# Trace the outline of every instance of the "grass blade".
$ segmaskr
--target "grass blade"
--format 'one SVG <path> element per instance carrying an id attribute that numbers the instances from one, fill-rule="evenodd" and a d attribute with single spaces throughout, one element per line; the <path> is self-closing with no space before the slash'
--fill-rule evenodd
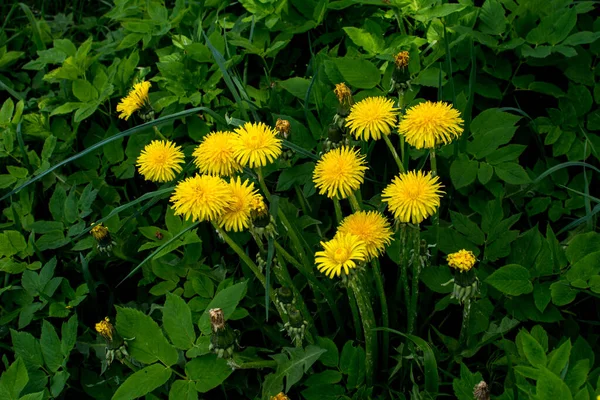
<path id="1" fill-rule="evenodd" d="M 38 24 L 31 10 L 27 5 L 23 3 L 19 3 L 19 7 L 20 6 L 24 12 L 32 27 L 33 35 L 32 39 L 36 46 L 37 50 L 45 50 L 46 47 L 42 39 Z"/>
<path id="2" fill-rule="evenodd" d="M 29 180 L 17 188 L 0 198 L 0 201 L 4 200 L 13 194 L 17 193 L 24 188 L 37 181 L 59 168 L 86 155 L 103 146 L 114 141 L 134 134 L 157 125 L 182 117 L 202 111 L 206 112 L 213 116 L 215 119 L 224 121 L 224 119 L 213 111 L 205 107 L 197 107 L 188 110 L 162 117 L 135 127 L 114 135 L 101 141 L 78 153 L 64 160 Z"/>
<path id="3" fill-rule="evenodd" d="M 157 254 L 166 247 L 172 243 L 184 234 L 194 228 L 198 226 L 201 222 L 196 222 L 175 235 L 170 239 L 160 246 L 153 252 L 148 256 L 129 273 L 117 286 L 119 286 L 141 268 L 144 264 L 150 260 Z"/>

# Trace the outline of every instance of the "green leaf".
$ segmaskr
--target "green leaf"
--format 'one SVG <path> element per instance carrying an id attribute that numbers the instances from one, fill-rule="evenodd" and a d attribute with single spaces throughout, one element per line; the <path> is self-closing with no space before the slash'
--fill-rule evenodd
<path id="1" fill-rule="evenodd" d="M 546 282 L 540 283 L 539 282 L 534 285 L 533 293 L 534 301 L 536 307 L 539 311 L 543 313 L 550 302 L 552 297 L 551 295 L 550 282 Z"/>
<path id="2" fill-rule="evenodd" d="M 40 345 L 37 339 L 36 339 L 30 334 L 26 332 L 19 332 L 11 329 L 12 344 L 15 352 L 16 357 L 20 357 L 28 368 L 35 369 L 43 366 L 44 362 Z"/>
<path id="3" fill-rule="evenodd" d="M 589 232 L 587 233 L 579 234 L 570 240 L 567 248 L 565 254 L 568 260 L 572 264 L 578 263 L 578 261 L 591 253 L 598 251 L 600 248 L 600 235 L 596 232 Z"/>
<path id="4" fill-rule="evenodd" d="M 552 303 L 558 306 L 563 306 L 568 304 L 574 301 L 577 295 L 578 291 L 572 288 L 568 282 L 564 280 L 559 281 L 554 283 L 550 286 L 552 301 Z"/>
<path id="5" fill-rule="evenodd" d="M 505 12 L 501 4 L 498 0 L 486 0 L 482 6 L 480 12 L 480 19 L 483 24 L 479 26 L 479 30 L 484 33 L 492 35 L 499 35 L 504 33 L 506 25 Z"/>
<path id="6" fill-rule="evenodd" d="M 3 104 L 1 109 L 0 110 L 0 126 L 7 126 L 10 122 L 11 119 L 14 111 L 14 104 L 13 100 L 9 97 Z"/>
<path id="7" fill-rule="evenodd" d="M 63 105 L 57 107 L 51 112 L 50 116 L 67 114 L 85 105 L 84 103 L 78 102 L 68 102 L 64 104 L 61 104 Z"/>
<path id="8" fill-rule="evenodd" d="M 339 71 L 347 83 L 351 86 L 363 89 L 369 89 L 373 88 L 379 84 L 381 78 L 381 74 L 378 68 L 372 63 L 366 60 L 362 59 L 336 58 L 334 61 Z"/>
<path id="9" fill-rule="evenodd" d="M 509 145 L 505 146 L 498 149 L 493 153 L 487 156 L 486 160 L 489 164 L 494 165 L 500 164 L 508 161 L 512 161 L 518 158 L 523 151 L 528 147 L 524 145 L 512 144 Z"/>
<path id="10" fill-rule="evenodd" d="M 53 397 L 57 398 L 64 388 L 67 381 L 70 376 L 69 372 L 65 370 L 61 370 L 54 375 L 51 379 L 50 391 Z"/>
<path id="11" fill-rule="evenodd" d="M 220 291 L 209 304 L 199 320 L 198 325 L 203 334 L 209 334 L 211 330 L 210 325 L 209 310 L 213 308 L 221 308 L 223 312 L 226 321 L 236 308 L 240 300 L 242 299 L 246 292 L 246 282 L 241 282 Z"/>
<path id="12" fill-rule="evenodd" d="M 317 337 L 317 345 L 322 348 L 326 350 L 326 351 L 319 359 L 322 364 L 329 367 L 337 367 L 339 359 L 339 353 L 336 345 L 331 339 L 323 337 Z"/>
<path id="13" fill-rule="evenodd" d="M 308 92 L 310 85 L 310 80 L 305 78 L 297 77 L 293 77 L 286 80 L 278 82 L 281 87 L 289 92 L 296 97 L 304 101 Z M 315 94 L 311 92 L 309 99 L 309 103 L 315 103 L 314 95 Z"/>
<path id="14" fill-rule="evenodd" d="M 44 398 L 45 393 L 43 391 L 39 391 L 41 392 L 31 393 L 21 397 L 19 400 L 43 400 Z"/>
<path id="15" fill-rule="evenodd" d="M 365 379 L 365 375 L 366 371 L 365 366 L 365 361 L 366 355 L 364 349 L 360 346 L 354 346 L 352 341 L 348 341 L 344 346 L 340 358 L 340 369 L 343 374 L 348 375 L 346 386 L 350 388 L 356 388 L 361 386 Z"/>
<path id="16" fill-rule="evenodd" d="M 317 346 L 309 345 L 305 349 L 299 348 L 284 348 L 282 353 L 270 356 L 277 361 L 277 371 L 266 376 L 263 386 L 263 398 L 270 398 L 267 396 L 273 396 L 282 391 L 289 392 L 292 386 L 297 383 L 308 370 L 319 358 L 326 350 Z M 283 383 L 284 378 L 286 378 L 285 390 Z"/>
<path id="17" fill-rule="evenodd" d="M 525 355 L 530 364 L 536 367 L 545 367 L 547 362 L 546 354 L 543 348 L 539 342 L 525 330 L 521 330 L 518 335 L 523 347 L 523 351 Z"/>
<path id="18" fill-rule="evenodd" d="M 530 275 L 528 269 L 516 264 L 511 264 L 500 268 L 487 278 L 485 282 L 489 284 L 501 292 L 509 295 L 516 296 L 532 292 L 533 286 L 530 280 Z"/>
<path id="19" fill-rule="evenodd" d="M 336 400 L 345 398 L 344 393 L 345 395 L 346 391 L 343 386 L 339 385 L 329 384 L 321 384 L 312 386 L 311 386 L 301 392 L 304 399 L 309 400 Z M 354 396 L 358 396 L 355 398 L 360 398 L 360 391 Z"/>
<path id="20" fill-rule="evenodd" d="M 484 185 L 488 183 L 493 175 L 494 170 L 492 166 L 487 163 L 483 162 L 479 162 L 479 169 L 477 175 L 479 182 Z"/>
<path id="21" fill-rule="evenodd" d="M 572 400 L 572 395 L 567 385 L 556 375 L 547 369 L 548 368 L 540 368 L 536 388 L 536 399 L 539 400 L 557 399 L 564 400 Z"/>
<path id="22" fill-rule="evenodd" d="M 365 49 L 369 53 L 377 54 L 382 52 L 385 44 L 383 38 L 375 33 L 372 33 L 365 29 L 352 27 L 344 27 L 343 29 L 350 38 L 356 45 L 361 47 Z"/>
<path id="23" fill-rule="evenodd" d="M 585 31 L 581 32 L 578 32 L 566 38 L 561 44 L 565 45 L 575 46 L 583 44 L 588 44 L 593 42 L 600 38 L 600 32 L 594 32 Z"/>
<path id="24" fill-rule="evenodd" d="M 184 300 L 180 297 L 170 293 L 166 293 L 166 301 L 163 310 L 163 323 L 166 331 L 174 346 L 184 350 L 190 349 L 194 344 L 196 338 L 190 309 Z"/>
<path id="25" fill-rule="evenodd" d="M 24 363 L 21 358 L 17 358 L 10 366 L 7 370 L 3 372 L 0 378 L 0 398 L 8 400 L 18 399 L 21 392 L 25 387 L 29 381 L 29 377 Z"/>
<path id="26" fill-rule="evenodd" d="M 64 213 L 64 205 L 66 201 L 67 195 L 65 190 L 62 185 L 58 184 L 55 188 L 54 192 L 50 199 L 49 204 L 49 209 L 51 213 L 54 220 L 57 221 L 62 221 Z"/>
<path id="27" fill-rule="evenodd" d="M 454 379 L 452 385 L 454 392 L 458 400 L 473 400 L 473 390 L 474 386 L 481 382 L 484 379 L 480 372 L 471 373 L 468 367 L 464 363 L 460 363 L 460 379 Z"/>
<path id="28" fill-rule="evenodd" d="M 154 363 L 159 360 L 168 366 L 175 364 L 178 358 L 178 354 L 174 347 L 168 343 L 157 323 L 150 317 L 139 311 L 131 308 L 117 307 L 117 321 L 116 328 L 123 338 L 127 339 L 136 338 L 129 342 L 129 351 L 132 356 L 139 361 L 148 364 Z"/>
<path id="29" fill-rule="evenodd" d="M 195 387 L 195 383 L 190 380 L 177 380 L 172 383 L 171 388 L 169 392 L 169 400 L 198 400 L 198 393 Z"/>
<path id="30" fill-rule="evenodd" d="M 509 113 L 504 112 L 499 109 L 487 109 L 481 113 L 472 121 L 470 129 L 472 133 L 473 141 L 467 144 L 467 151 L 478 159 L 481 159 L 495 152 L 499 146 L 509 143 L 517 129 L 514 125 L 522 118 Z"/>
<path id="31" fill-rule="evenodd" d="M 549 358 L 548 365 L 548 369 L 557 375 L 559 375 L 566 365 L 569 360 L 570 355 L 571 351 L 571 342 L 568 338 L 562 345 L 551 353 Z"/>
<path id="32" fill-rule="evenodd" d="M 424 22 L 430 21 L 434 18 L 439 18 L 444 17 L 463 10 L 468 6 L 459 4 L 441 4 L 433 7 L 427 6 L 422 8 L 418 10 L 414 17 L 417 20 Z"/>
<path id="33" fill-rule="evenodd" d="M 170 368 L 164 366 L 159 364 L 153 364 L 138 371 L 129 376 L 121 385 L 113 395 L 112 400 L 132 400 L 143 396 L 166 383 L 171 376 L 172 372 Z"/>
<path id="34" fill-rule="evenodd" d="M 64 358 L 61 349 L 61 342 L 52 324 L 45 320 L 44 319 L 42 326 L 42 330 L 40 342 L 42 352 L 46 365 L 51 372 L 56 372 L 63 362 Z"/>
<path id="35" fill-rule="evenodd" d="M 477 176 L 479 162 L 472 160 L 460 160 L 456 159 L 452 164 L 450 168 L 450 176 L 452 180 L 453 184 L 456 189 L 459 189 L 467 186 L 474 182 Z"/>
<path id="36" fill-rule="evenodd" d="M 583 359 L 577 361 L 573 366 L 569 368 L 565 377 L 565 382 L 572 393 L 576 392 L 581 386 L 585 384 L 587 378 L 590 371 L 590 359 Z"/>
<path id="37" fill-rule="evenodd" d="M 494 168 L 497 175 L 501 179 L 507 183 L 515 185 L 529 184 L 531 180 L 524 169 L 519 164 L 507 162 L 495 166 Z"/>
<path id="38" fill-rule="evenodd" d="M 74 96 L 80 101 L 85 103 L 89 102 L 98 98 L 98 92 L 96 88 L 92 84 L 86 80 L 79 79 L 74 81 L 73 80 L 73 84 L 72 88 Z"/>
<path id="39" fill-rule="evenodd" d="M 571 267 L 565 276 L 569 282 L 579 280 L 588 281 L 591 277 L 600 273 L 600 251 L 597 251 L 587 255 L 579 260 L 574 264 Z M 594 248 L 598 250 L 598 247 Z"/>
<path id="40" fill-rule="evenodd" d="M 185 368 L 186 374 L 189 378 L 195 381 L 195 387 L 198 392 L 205 393 L 218 386 L 229 377 L 233 371 L 224 358 L 217 358 L 217 355 L 211 353 L 195 358 L 186 364 Z"/>
<path id="41" fill-rule="evenodd" d="M 277 191 L 287 191 L 295 185 L 303 185 L 312 182 L 312 175 L 314 170 L 315 164 L 312 162 L 308 162 L 303 164 L 297 165 L 283 170 L 279 177 L 277 185 Z"/>
<path id="42" fill-rule="evenodd" d="M 304 382 L 305 385 L 308 386 L 331 384 L 339 383 L 342 379 L 342 375 L 339 371 L 331 370 L 326 370 L 322 372 L 310 375 Z"/>
<path id="43" fill-rule="evenodd" d="M 460 213 L 450 211 L 452 223 L 454 228 L 457 231 L 463 234 L 472 242 L 477 245 L 483 245 L 485 240 L 485 236 L 484 234 L 476 223 L 472 221 L 466 216 Z"/>
<path id="44" fill-rule="evenodd" d="M 76 315 L 73 315 L 67 322 L 62 323 L 61 334 L 61 349 L 63 356 L 68 357 L 71 351 L 74 347 L 76 342 L 77 334 L 78 320 Z"/>

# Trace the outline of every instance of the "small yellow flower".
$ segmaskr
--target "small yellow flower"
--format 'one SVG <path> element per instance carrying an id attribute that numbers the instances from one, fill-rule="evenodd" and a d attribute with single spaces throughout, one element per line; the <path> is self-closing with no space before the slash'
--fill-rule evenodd
<path id="1" fill-rule="evenodd" d="M 111 340 L 113 339 L 113 335 L 115 332 L 113 325 L 110 323 L 110 319 L 106 316 L 105 319 L 97 323 L 95 326 L 96 331 L 107 340 Z"/>
<path id="2" fill-rule="evenodd" d="M 145 146 L 137 160 L 137 165 L 139 168 L 139 173 L 147 180 L 158 182 L 167 182 L 173 180 L 177 173 L 181 172 L 182 168 L 181 164 L 184 162 L 184 156 L 180 146 L 176 146 L 172 141 L 161 141 L 155 140 Z"/>
<path id="3" fill-rule="evenodd" d="M 338 234 L 331 240 L 327 242 L 320 242 L 324 250 L 315 253 L 315 262 L 318 270 L 324 273 L 330 278 L 341 275 L 342 271 L 347 275 L 350 273 L 350 269 L 357 269 L 357 262 L 365 261 L 367 256 L 366 244 L 357 236 L 350 234 Z"/>
<path id="4" fill-rule="evenodd" d="M 149 106 L 149 90 L 151 86 L 151 83 L 147 81 L 143 81 L 134 85 L 133 89 L 129 93 L 126 97 L 122 98 L 116 109 L 120 113 L 119 118 L 128 120 L 131 115 L 142 108 Z"/>
<path id="5" fill-rule="evenodd" d="M 231 203 L 231 191 L 226 182 L 219 177 L 208 175 L 199 175 L 197 174 L 178 183 L 170 200 L 173 203 L 174 215 L 184 215 L 186 219 L 190 218 L 194 221 L 214 220 L 225 212 L 226 207 Z"/>
<path id="6" fill-rule="evenodd" d="M 336 84 L 335 87 L 334 92 L 341 106 L 351 106 L 353 103 L 352 93 L 351 91 L 346 84 L 342 82 L 343 83 Z"/>
<path id="7" fill-rule="evenodd" d="M 398 128 L 400 134 L 404 135 L 406 142 L 417 149 L 425 148 L 430 149 L 442 144 L 448 144 L 461 135 L 463 131 L 462 125 L 463 121 L 460 117 L 460 113 L 449 104 L 442 102 L 432 102 L 428 101 L 409 108 L 400 122 Z"/>
<path id="8" fill-rule="evenodd" d="M 268 209 L 264 200 L 263 196 L 259 194 L 257 194 L 257 195 L 253 197 L 250 204 L 251 214 L 253 218 L 258 218 L 266 216 L 268 213 Z"/>
<path id="9" fill-rule="evenodd" d="M 106 227 L 101 223 L 97 224 L 92 224 L 92 230 L 91 228 L 90 233 L 94 238 L 95 240 L 99 241 L 99 242 L 104 240 L 107 236 L 110 236 L 108 228 Z"/>
<path id="10" fill-rule="evenodd" d="M 270 399 L 271 400 L 289 400 L 291 399 L 282 392 L 281 392 L 275 396 L 271 396 Z"/>
<path id="11" fill-rule="evenodd" d="M 224 212 L 219 218 L 219 226 L 224 228 L 227 231 L 233 231 L 238 232 L 250 227 L 252 207 L 259 196 L 254 187 L 254 183 L 247 181 L 242 182 L 238 176 L 237 178 L 232 178 L 228 185 L 230 192 L 229 197 L 231 201 L 225 208 Z"/>
<path id="12" fill-rule="evenodd" d="M 426 218 L 434 214 L 440 203 L 441 194 L 444 193 L 441 189 L 441 185 L 437 176 L 432 176 L 431 172 L 426 174 L 421 171 L 409 171 L 396 176 L 393 180 L 384 190 L 382 194 L 382 200 L 388 203 L 388 208 L 394 215 L 397 220 L 404 223 L 409 222 L 416 224 L 420 223 Z"/>
<path id="13" fill-rule="evenodd" d="M 344 146 L 325 153 L 317 163 L 313 173 L 313 180 L 317 189 L 319 189 L 319 194 L 326 194 L 330 198 L 346 198 L 361 186 L 364 180 L 364 176 L 367 169 L 364 155 L 359 154 L 358 150 L 354 150 Z"/>
<path id="14" fill-rule="evenodd" d="M 391 243 L 392 231 L 391 226 L 387 220 L 380 212 L 372 211 L 359 211 L 343 219 L 338 229 L 338 235 L 343 234 L 352 234 L 357 236 L 365 243 L 368 260 L 378 257 L 382 254 L 386 246 Z"/>
<path id="15" fill-rule="evenodd" d="M 247 123 L 235 130 L 236 134 L 232 144 L 236 161 L 243 166 L 248 166 L 251 168 L 264 166 L 272 162 L 280 156 L 282 151 L 281 145 L 282 141 L 277 136 L 277 132 L 263 123 Z"/>
<path id="16" fill-rule="evenodd" d="M 219 131 L 208 134 L 204 137 L 201 144 L 196 148 L 193 154 L 195 164 L 199 169 L 203 173 L 212 175 L 229 176 L 243 169 L 235 159 L 233 148 L 233 142 L 235 138 L 235 133 L 226 131 Z"/>
<path id="17" fill-rule="evenodd" d="M 465 272 L 471 270 L 477 261 L 475 256 L 472 251 L 468 251 L 463 249 L 454 253 L 448 254 L 447 258 L 448 264 L 451 268 L 457 269 L 461 272 Z"/>
<path id="18" fill-rule="evenodd" d="M 353 105 L 349 115 L 346 120 L 346 126 L 357 139 L 367 140 L 371 137 L 375 140 L 382 138 L 382 135 L 389 135 L 396 122 L 396 115 L 399 111 L 394 108 L 394 104 L 393 100 L 382 97 L 369 97 Z"/>
<path id="19" fill-rule="evenodd" d="M 395 64 L 398 69 L 402 69 L 407 67 L 410 59 L 409 52 L 407 51 L 402 51 L 398 53 L 397 53 L 394 57 Z"/>

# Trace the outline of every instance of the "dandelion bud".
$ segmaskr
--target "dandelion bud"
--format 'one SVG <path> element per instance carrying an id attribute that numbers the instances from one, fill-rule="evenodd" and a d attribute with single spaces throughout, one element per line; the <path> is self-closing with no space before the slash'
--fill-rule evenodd
<path id="1" fill-rule="evenodd" d="M 106 227 L 101 223 L 99 224 L 92 224 L 92 228 L 90 231 L 90 233 L 94 238 L 97 242 L 97 247 L 100 252 L 104 252 L 108 253 L 112 250 L 112 246 L 116 244 L 112 239 L 107 227 Z"/>
<path id="2" fill-rule="evenodd" d="M 336 84 L 334 91 L 335 94 L 338 99 L 339 103 L 338 107 L 337 112 L 341 117 L 347 116 L 351 107 L 354 103 L 351 91 L 346 84 L 342 82 L 343 83 Z"/>
<path id="3" fill-rule="evenodd" d="M 289 121 L 287 120 L 281 119 L 277 119 L 275 128 L 278 133 L 279 133 L 286 139 L 288 138 L 291 130 L 291 125 Z"/>

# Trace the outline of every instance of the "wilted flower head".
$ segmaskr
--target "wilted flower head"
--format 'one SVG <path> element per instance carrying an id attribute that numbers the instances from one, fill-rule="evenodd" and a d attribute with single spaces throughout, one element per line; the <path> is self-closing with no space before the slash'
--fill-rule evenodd
<path id="1" fill-rule="evenodd" d="M 440 204 L 440 200 L 442 192 L 438 176 L 432 176 L 431 172 L 426 174 L 422 171 L 409 171 L 396 176 L 393 180 L 384 190 L 382 194 L 382 200 L 388 203 L 388 208 L 399 222 L 411 222 L 415 224 L 421 223 L 424 219 L 434 214 Z"/>
<path id="2" fill-rule="evenodd" d="M 278 118 L 276 122 L 275 129 L 277 132 L 281 133 L 282 136 L 287 139 L 290 133 L 291 129 L 291 125 L 289 121 L 284 119 Z"/>
<path id="3" fill-rule="evenodd" d="M 128 120 L 131 115 L 137 111 L 143 110 L 145 108 L 151 107 L 149 101 L 149 88 L 151 87 L 151 83 L 147 81 L 143 81 L 134 85 L 133 89 L 129 93 L 126 97 L 122 98 L 116 109 L 120 113 L 119 118 Z"/>
<path id="4" fill-rule="evenodd" d="M 335 85 L 334 92 L 340 104 L 345 107 L 350 107 L 353 103 L 352 92 L 344 82 Z"/>
<path id="5" fill-rule="evenodd" d="M 225 328 L 225 323 L 224 316 L 223 312 L 221 308 L 214 308 L 209 310 L 209 314 L 211 325 L 213 332 L 216 332 Z"/>
<path id="6" fill-rule="evenodd" d="M 460 113 L 449 104 L 442 102 L 432 102 L 428 101 L 409 108 L 400 122 L 398 128 L 400 134 L 404 135 L 406 142 L 417 149 L 425 148 L 430 149 L 442 144 L 448 144 L 461 135 L 463 131 L 462 125 L 463 121 L 460 117 Z"/>
<path id="7" fill-rule="evenodd" d="M 448 254 L 447 258 L 448 264 L 451 268 L 455 268 L 461 272 L 465 272 L 471 270 L 475 264 L 477 260 L 473 252 L 463 249 L 454 253 Z"/>
<path id="8" fill-rule="evenodd" d="M 112 341 L 115 330 L 108 317 L 105 317 L 102 321 L 98 322 L 95 326 L 96 331 L 103 337 L 108 341 Z"/>
<path id="9" fill-rule="evenodd" d="M 140 174 L 147 180 L 158 182 L 167 182 L 173 180 L 177 173 L 181 172 L 182 168 L 181 164 L 184 162 L 184 156 L 180 146 L 176 146 L 172 141 L 161 141 L 155 140 L 145 146 L 137 160 L 137 164 Z"/>

